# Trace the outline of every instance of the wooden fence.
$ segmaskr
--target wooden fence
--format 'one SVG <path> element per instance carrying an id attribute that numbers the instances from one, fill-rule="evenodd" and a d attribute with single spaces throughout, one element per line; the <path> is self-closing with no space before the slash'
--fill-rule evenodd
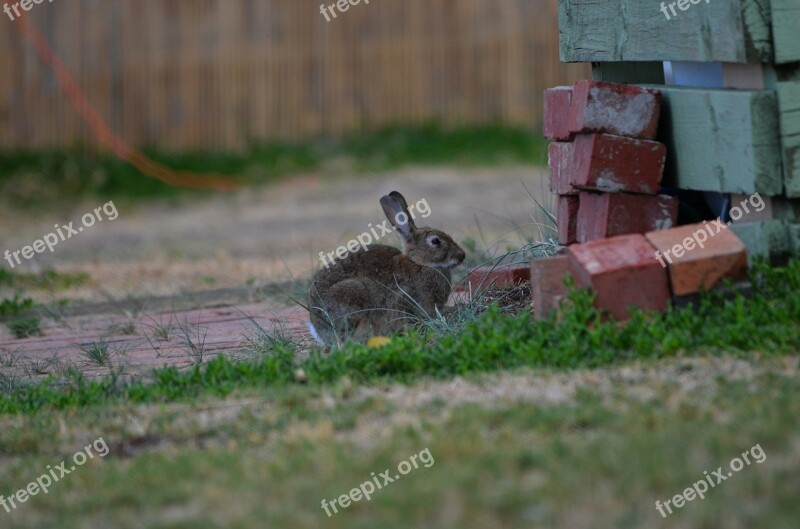
<path id="1" fill-rule="evenodd" d="M 72 71 L 89 100 L 113 129 L 135 146 L 152 145 L 174 149 L 239 149 L 251 142 L 301 138 L 393 124 L 435 120 L 447 125 L 498 123 L 538 126 L 541 121 L 543 89 L 591 75 L 585 65 L 560 65 L 556 0 L 374 0 L 353 6 L 328 23 L 320 12 L 320 0 L 56 0 L 35 5 L 24 16 L 45 35 L 55 52 Z M 96 143 L 45 66 L 5 14 L 0 29 L 0 148 L 59 146 Z"/>

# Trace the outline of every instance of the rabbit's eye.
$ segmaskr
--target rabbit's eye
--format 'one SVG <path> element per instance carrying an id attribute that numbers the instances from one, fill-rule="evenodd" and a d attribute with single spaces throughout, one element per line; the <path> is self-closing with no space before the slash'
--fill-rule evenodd
<path id="1" fill-rule="evenodd" d="M 436 236 L 433 236 L 428 239 L 428 243 L 433 246 L 437 246 L 435 247 L 441 246 L 441 242 L 440 238 Z"/>

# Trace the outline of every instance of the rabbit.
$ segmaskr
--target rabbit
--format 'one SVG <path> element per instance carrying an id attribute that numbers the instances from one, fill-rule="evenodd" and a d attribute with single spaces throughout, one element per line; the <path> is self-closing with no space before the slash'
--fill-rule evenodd
<path id="1" fill-rule="evenodd" d="M 435 315 L 437 310 L 443 311 L 451 291 L 451 270 L 465 261 L 465 252 L 450 236 L 441 231 L 426 227 L 416 228 L 405 199 L 397 190 L 379 199 L 383 210 L 400 237 L 402 250 L 384 245 L 371 245 L 359 249 L 316 273 L 309 286 L 310 329 L 316 340 L 330 348 L 339 347 L 345 339 L 362 342 L 370 337 L 387 335 L 401 330 L 418 319 L 422 314 Z"/>

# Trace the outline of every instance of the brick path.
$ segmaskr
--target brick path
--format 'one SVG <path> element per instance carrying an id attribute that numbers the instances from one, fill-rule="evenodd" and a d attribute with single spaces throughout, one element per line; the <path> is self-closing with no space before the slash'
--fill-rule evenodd
<path id="1" fill-rule="evenodd" d="M 247 339 L 258 334 L 257 324 L 268 331 L 279 328 L 296 339 L 311 340 L 305 325 L 308 315 L 304 308 L 295 307 L 275 309 L 264 303 L 142 314 L 132 318 L 122 314 L 97 314 L 60 318 L 42 318 L 41 335 L 25 339 L 16 339 L 6 325 L 0 325 L 0 374 L 18 381 L 61 373 L 71 365 L 91 377 L 102 377 L 114 371 L 127 375 L 138 376 L 149 372 L 152 368 L 170 365 L 181 367 L 208 360 L 219 354 L 242 355 L 247 352 Z M 107 343 L 108 362 L 90 358 L 88 350 L 102 350 Z"/>

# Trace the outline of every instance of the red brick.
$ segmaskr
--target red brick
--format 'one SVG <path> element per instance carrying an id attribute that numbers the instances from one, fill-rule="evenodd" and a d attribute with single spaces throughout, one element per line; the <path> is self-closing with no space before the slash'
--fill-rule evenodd
<path id="1" fill-rule="evenodd" d="M 636 307 L 648 311 L 661 311 L 667 308 L 670 298 L 668 274 L 654 256 L 654 248 L 643 235 L 634 234 L 595 241 L 583 244 L 572 245 L 568 248 L 569 266 L 575 278 L 576 285 L 590 287 L 596 294 L 596 306 L 611 313 L 618 320 L 627 319 L 629 307 Z"/>
<path id="2" fill-rule="evenodd" d="M 566 170 L 572 185 L 579 188 L 610 192 L 624 192 L 650 194 L 654 195 L 658 193 L 666 158 L 666 145 L 654 141 L 640 140 L 607 134 L 589 134 L 576 136 L 570 162 Z"/>
<path id="3" fill-rule="evenodd" d="M 530 280 L 530 266 L 523 264 L 521 265 L 504 265 L 481 267 L 471 270 L 468 275 L 466 288 L 471 290 L 474 295 L 489 288 L 496 289 L 512 288 Z"/>
<path id="4" fill-rule="evenodd" d="M 676 224 L 678 212 L 678 199 L 667 195 L 652 196 L 621 193 L 603 194 L 583 192 L 580 195 L 576 234 L 577 241 L 581 243 L 621 235 L 637 233 L 643 234 L 647 232 L 671 228 Z"/>
<path id="5" fill-rule="evenodd" d="M 599 132 L 644 139 L 654 139 L 656 135 L 661 103 L 661 95 L 659 91 L 630 85 L 584 80 L 575 84 L 572 95 L 568 129 L 573 133 Z"/>
<path id="6" fill-rule="evenodd" d="M 668 271 L 674 296 L 684 296 L 713 288 L 726 278 L 736 282 L 747 279 L 748 261 L 746 247 L 733 231 L 723 224 L 724 229 L 717 231 L 719 225 L 711 223 L 705 223 L 682 226 L 667 230 L 646 233 L 646 237 L 659 253 L 655 257 Z"/>
<path id="7" fill-rule="evenodd" d="M 567 289 L 563 281 L 565 275 L 571 275 L 566 254 L 557 256 L 532 260 L 530 265 L 533 303 L 534 311 L 533 315 L 536 320 L 543 320 L 549 318 L 552 313 L 558 310 L 560 302 L 567 293 Z"/>
<path id="8" fill-rule="evenodd" d="M 545 90 L 544 95 L 544 118 L 543 131 L 545 139 L 560 141 L 570 140 L 572 137 L 568 127 L 571 106 L 572 92 L 573 88 L 565 85 Z"/>
<path id="9" fill-rule="evenodd" d="M 557 196 L 557 215 L 558 243 L 562 245 L 574 244 L 577 240 L 577 224 L 579 205 L 579 196 Z"/>
<path id="10" fill-rule="evenodd" d="M 577 195 L 578 190 L 572 187 L 571 180 L 570 166 L 572 162 L 573 143 L 569 142 L 553 142 L 549 144 L 548 153 L 549 178 L 550 188 L 551 192 L 560 195 Z"/>

